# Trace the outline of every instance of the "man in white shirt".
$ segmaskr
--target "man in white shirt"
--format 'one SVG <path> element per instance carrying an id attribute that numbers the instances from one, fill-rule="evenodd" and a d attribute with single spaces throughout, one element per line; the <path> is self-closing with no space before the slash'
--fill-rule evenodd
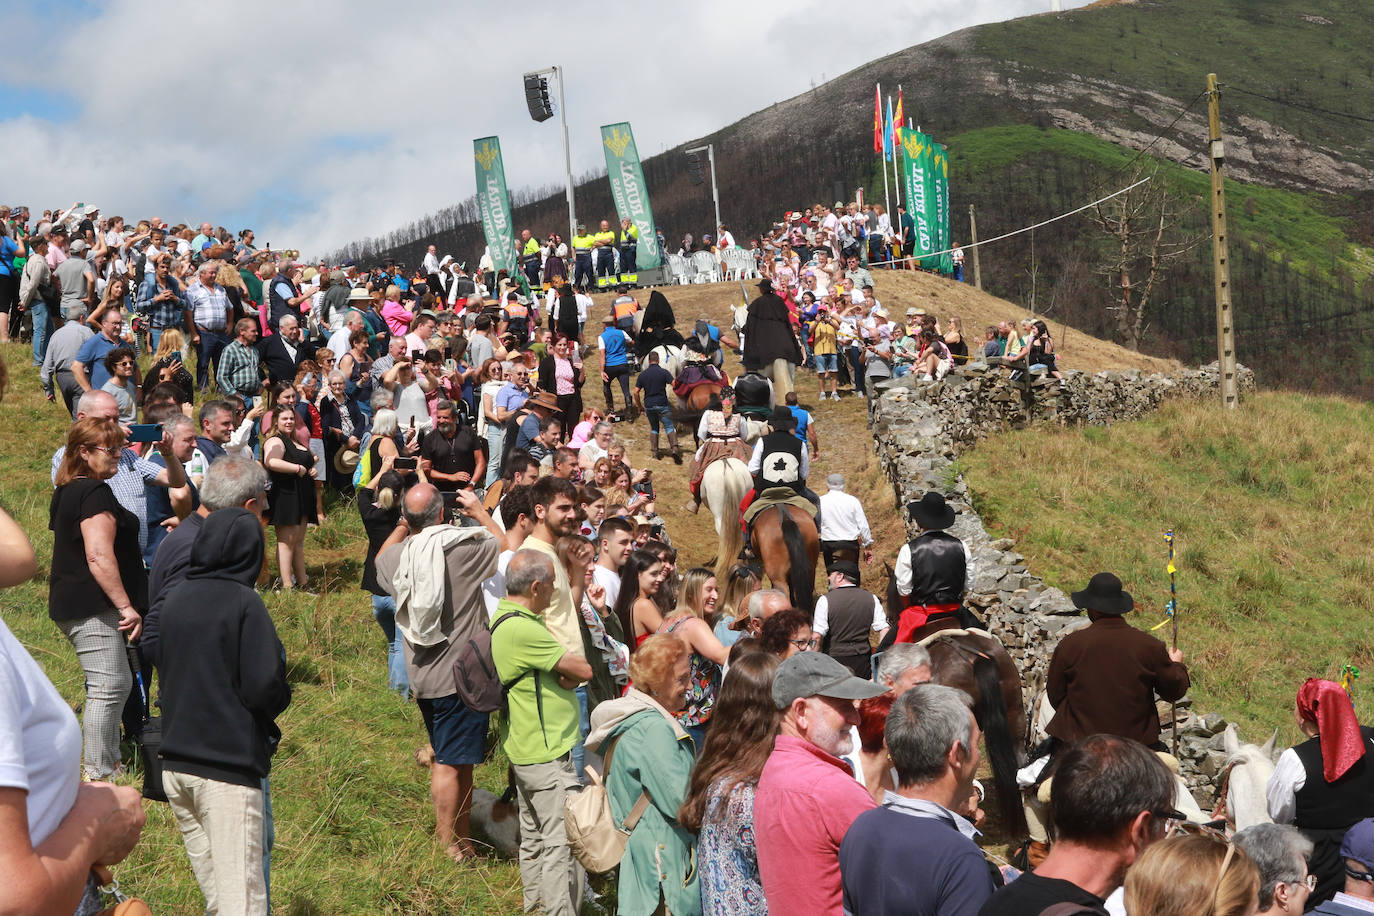
<path id="1" fill-rule="evenodd" d="M 605 589 L 607 608 L 614 607 L 619 595 L 621 570 L 633 547 L 634 526 L 624 518 L 610 517 L 603 522 L 598 532 L 599 544 L 599 554 L 593 570 L 593 578 L 595 583 Z"/>
<path id="2" fill-rule="evenodd" d="M 867 678 L 872 676 L 870 660 L 871 653 L 869 631 L 875 632 L 880 643 L 889 628 L 887 616 L 877 596 L 859 586 L 859 570 L 857 564 L 848 560 L 838 560 L 827 566 L 827 577 L 831 591 L 817 600 L 812 625 L 813 633 L 822 638 L 822 650 L 848 668 L 857 676 Z"/>
<path id="3" fill-rule="evenodd" d="M 328 349 L 333 353 L 336 361 L 345 354 L 351 351 L 350 339 L 353 333 L 364 328 L 365 320 L 361 312 L 354 309 L 350 309 L 344 319 L 342 327 L 334 332 L 329 338 L 327 344 Z"/>
<path id="4" fill-rule="evenodd" d="M 826 478 L 828 492 L 820 497 L 821 517 L 822 522 L 819 533 L 824 560 L 828 568 L 839 551 L 848 552 L 857 558 L 862 549 L 864 563 L 871 563 L 873 559 L 871 530 L 862 503 L 855 497 L 845 492 L 846 480 L 842 474 L 834 473 Z"/>

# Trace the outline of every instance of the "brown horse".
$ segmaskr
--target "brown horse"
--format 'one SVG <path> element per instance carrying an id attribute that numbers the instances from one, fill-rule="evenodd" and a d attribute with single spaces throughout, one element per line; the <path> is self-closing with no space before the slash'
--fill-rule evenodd
<path id="1" fill-rule="evenodd" d="M 972 699 L 975 718 L 983 733 L 1003 824 L 1013 836 L 1024 836 L 1027 829 L 1015 772 L 1026 763 L 1027 720 L 1021 678 L 1015 662 L 997 639 L 963 630 L 958 619 L 942 616 L 928 622 L 914 632 L 911 641 L 924 644 L 931 656 L 933 682 L 960 690 Z M 895 576 L 890 576 L 886 595 L 889 621 L 894 628 L 905 605 L 896 591 Z"/>
<path id="2" fill-rule="evenodd" d="M 812 515 L 794 506 L 778 504 L 765 509 L 754 518 L 750 544 L 755 556 L 759 558 L 772 586 L 788 592 L 792 607 L 810 614 L 814 604 L 815 573 L 819 552 L 818 532 Z"/>
<path id="3" fill-rule="evenodd" d="M 675 387 L 674 391 L 677 407 L 674 420 L 679 427 L 686 426 L 692 431 L 696 445 L 700 445 L 698 430 L 701 418 L 713 398 L 717 396 L 724 383 L 707 381 L 696 385 L 687 392 L 686 396 L 678 395 Z"/>

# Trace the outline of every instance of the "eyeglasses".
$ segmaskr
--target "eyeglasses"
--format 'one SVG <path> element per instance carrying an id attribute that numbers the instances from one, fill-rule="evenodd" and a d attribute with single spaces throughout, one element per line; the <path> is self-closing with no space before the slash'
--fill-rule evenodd
<path id="1" fill-rule="evenodd" d="M 94 445 L 87 445 L 86 448 L 102 451 L 116 456 L 122 452 L 123 446 L 109 447 Z"/>
<path id="2" fill-rule="evenodd" d="M 1305 886 L 1309 892 L 1314 892 L 1317 885 L 1317 877 L 1313 874 L 1309 873 L 1302 880 L 1294 882 L 1281 882 L 1294 886 Z M 1346 873 L 1351 876 L 1363 881 L 1374 881 L 1374 876 L 1369 873 L 1358 873 L 1346 866 Z"/>
<path id="3" fill-rule="evenodd" d="M 797 647 L 800 651 L 814 651 L 818 649 L 821 641 L 819 636 L 814 636 L 809 639 L 793 639 L 788 641 L 793 645 Z"/>

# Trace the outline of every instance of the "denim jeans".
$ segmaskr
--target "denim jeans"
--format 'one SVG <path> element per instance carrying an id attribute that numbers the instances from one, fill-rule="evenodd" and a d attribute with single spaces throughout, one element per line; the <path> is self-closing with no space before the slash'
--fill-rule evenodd
<path id="1" fill-rule="evenodd" d="M 489 488 L 500 477 L 502 450 L 504 442 L 504 427 L 489 421 L 487 427 L 486 435 L 488 448 L 488 462 L 485 474 L 484 488 Z"/>
<path id="2" fill-rule="evenodd" d="M 388 687 L 404 696 L 409 690 L 409 683 L 401 645 L 402 635 L 395 626 L 395 605 L 393 597 L 373 595 L 372 600 L 374 616 L 386 637 L 388 642 Z"/>
<path id="3" fill-rule="evenodd" d="M 580 733 L 576 744 L 572 750 L 572 763 L 575 773 L 579 782 L 585 784 L 585 738 L 590 729 L 588 696 L 586 686 L 584 685 L 576 688 L 575 692 L 578 698 L 580 712 L 579 729 Z"/>
<path id="4" fill-rule="evenodd" d="M 661 425 L 664 431 L 671 435 L 676 432 L 672 414 L 672 407 L 646 407 L 645 411 L 649 424 L 651 433 L 657 434 Z"/>
<path id="5" fill-rule="evenodd" d="M 48 340 L 54 330 L 54 322 L 48 307 L 42 296 L 38 294 L 33 300 L 29 308 L 33 326 L 32 349 L 35 366 L 41 366 L 45 357 Z"/>
<path id="6" fill-rule="evenodd" d="M 198 354 L 196 374 L 196 384 L 198 388 L 205 388 L 211 377 L 209 371 L 212 362 L 217 363 L 221 353 L 228 343 L 227 337 L 222 333 L 213 331 L 197 330 L 201 340 L 198 349 Z"/>

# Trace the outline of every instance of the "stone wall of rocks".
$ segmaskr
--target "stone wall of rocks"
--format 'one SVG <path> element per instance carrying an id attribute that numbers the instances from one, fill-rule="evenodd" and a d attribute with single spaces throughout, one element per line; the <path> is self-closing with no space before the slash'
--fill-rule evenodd
<path id="1" fill-rule="evenodd" d="M 960 452 L 990 435 L 1035 424 L 1100 425 L 1141 417 L 1172 397 L 1219 397 L 1217 364 L 1168 374 L 1148 374 L 1132 371 L 1089 374 L 1068 370 L 1061 381 L 1039 373 L 1013 381 L 1005 369 L 975 362 L 938 381 L 919 381 L 909 377 L 881 383 L 870 408 L 876 452 L 893 484 L 896 505 L 901 507 L 932 489 L 942 492 L 960 513 L 950 532 L 968 543 L 974 559 L 967 601 L 986 620 L 1021 667 L 1027 705 L 1033 709 L 1041 700 L 1049 658 L 1061 637 L 1088 624 L 1064 593 L 1032 574 L 1011 539 L 990 537 L 973 507 L 965 480 L 951 466 Z M 1179 755 L 1184 777 L 1205 811 L 1213 803 L 1218 775 L 1226 758 L 1220 747 L 1226 722 L 1215 714 L 1194 714 L 1187 698 L 1179 704 Z M 1241 396 L 1254 390 L 1253 373 L 1240 369 Z M 1168 703 L 1160 705 L 1167 742 L 1173 718 Z"/>

